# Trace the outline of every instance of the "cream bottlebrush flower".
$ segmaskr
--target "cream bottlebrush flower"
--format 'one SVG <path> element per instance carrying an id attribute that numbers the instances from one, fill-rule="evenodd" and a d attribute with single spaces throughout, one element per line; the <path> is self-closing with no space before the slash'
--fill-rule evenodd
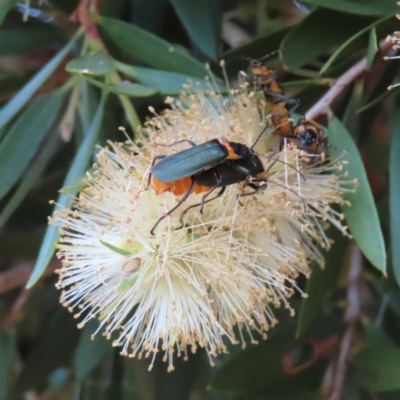
<path id="1" fill-rule="evenodd" d="M 93 317 L 101 320 L 97 333 L 103 330 L 107 337 L 118 331 L 114 345 L 121 347 L 121 355 L 151 357 L 151 365 L 160 349 L 169 365 L 169 370 L 173 370 L 173 356 L 195 351 L 198 346 L 206 348 L 211 358 L 225 351 L 224 336 L 233 343 L 246 342 L 243 332 L 253 341 L 252 330 L 266 336 L 266 331 L 277 322 L 269 305 L 290 307 L 287 300 L 296 288 L 295 278 L 301 273 L 308 274 L 308 262 L 313 258 L 323 263 L 314 241 L 329 244 L 329 239 L 325 237 L 322 224 L 325 219 L 341 228 L 340 217 L 330 207 L 330 203 L 341 203 L 342 183 L 332 171 L 341 166 L 336 163 L 307 164 L 297 150 L 287 149 L 274 156 L 285 163 L 263 157 L 268 173 L 268 185 L 265 190 L 252 196 L 238 197 L 243 191 L 243 185 L 231 185 L 222 197 L 207 204 L 202 216 L 196 207 L 185 214 L 183 228 L 179 220 L 184 208 L 200 202 L 201 195 L 191 195 L 186 203 L 171 216 L 161 222 L 153 237 L 149 232 L 159 217 L 176 204 L 178 197 L 168 192 L 157 196 L 152 188 L 146 190 L 149 168 L 155 154 L 170 154 L 186 146 L 182 144 L 168 148 L 155 146 L 150 143 L 170 143 L 175 140 L 190 138 L 200 143 L 218 136 L 251 145 L 265 124 L 266 118 L 253 93 L 243 88 L 226 99 L 213 92 L 185 93 L 179 101 L 167 100 L 172 108 L 161 117 L 156 116 L 146 124 L 151 141 L 138 148 L 132 143 L 114 144 L 100 152 L 94 174 L 88 177 L 85 188 L 77 199 L 73 210 L 64 210 L 56 214 L 53 221 L 62 230 L 63 236 L 58 246 L 63 266 L 58 272 L 60 276 L 58 287 L 63 290 L 62 303 L 81 320 L 80 327 Z M 257 146 L 264 151 L 273 137 L 266 134 Z"/>

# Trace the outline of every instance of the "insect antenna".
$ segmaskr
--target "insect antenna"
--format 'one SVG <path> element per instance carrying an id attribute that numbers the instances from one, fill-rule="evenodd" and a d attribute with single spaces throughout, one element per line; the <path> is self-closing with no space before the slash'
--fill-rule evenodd
<path id="1" fill-rule="evenodd" d="M 293 165 L 289 163 L 269 155 L 265 154 L 255 153 L 256 154 L 259 156 L 269 158 L 267 159 L 273 160 L 273 163 L 266 169 L 265 173 L 269 173 L 268 172 L 273 166 L 276 162 L 279 162 L 289 167 L 298 173 L 305 182 L 307 180 L 300 170 Z"/>

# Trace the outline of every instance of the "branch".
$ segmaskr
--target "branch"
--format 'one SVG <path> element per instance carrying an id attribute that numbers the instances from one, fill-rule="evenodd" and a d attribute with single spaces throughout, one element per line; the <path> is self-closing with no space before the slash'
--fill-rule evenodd
<path id="1" fill-rule="evenodd" d="M 32 262 L 28 262 L 17 265 L 11 269 L 7 271 L 0 273 L 0 294 L 5 293 L 16 288 L 24 286 L 27 282 L 33 270 L 35 264 Z M 43 275 L 43 278 L 53 275 L 56 269 L 61 268 L 61 264 L 59 260 L 54 259 L 49 265 Z"/>
<path id="2" fill-rule="evenodd" d="M 324 96 L 305 114 L 308 119 L 314 119 L 320 115 L 327 112 L 327 110 L 336 98 L 342 92 L 344 88 L 348 85 L 364 72 L 367 68 L 367 57 L 365 57 L 354 65 L 334 82 L 332 86 Z M 380 42 L 379 46 L 382 52 L 386 52 L 393 45 L 385 40 Z"/>
<path id="3" fill-rule="evenodd" d="M 92 11 L 97 12 L 100 6 L 101 0 L 81 0 L 78 6 L 72 14 L 69 19 L 75 22 L 80 22 L 84 26 L 87 36 L 93 40 L 101 42 L 101 38 L 97 29 L 95 25 L 93 24 L 90 13 Z"/>

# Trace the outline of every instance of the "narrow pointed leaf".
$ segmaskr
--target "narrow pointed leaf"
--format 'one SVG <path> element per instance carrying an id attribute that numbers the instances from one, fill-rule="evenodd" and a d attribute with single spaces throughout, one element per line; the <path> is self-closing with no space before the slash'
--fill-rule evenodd
<path id="1" fill-rule="evenodd" d="M 115 71 L 115 63 L 113 59 L 109 56 L 102 52 L 97 52 L 95 53 L 89 53 L 72 60 L 67 64 L 66 68 L 67 72 L 102 76 L 110 74 Z"/>
<path id="2" fill-rule="evenodd" d="M 367 321 L 363 321 L 364 338 L 366 343 L 368 347 L 375 347 L 373 346 L 380 347 L 396 347 L 396 342 L 392 338 L 385 334 L 381 328 L 366 320 Z"/>
<path id="3" fill-rule="evenodd" d="M 351 96 L 346 107 L 345 113 L 342 118 L 342 121 L 344 125 L 349 132 L 356 141 L 358 140 L 360 129 L 360 117 L 356 111 L 360 106 L 362 104 L 364 92 L 364 79 L 360 77 L 354 82 Z"/>
<path id="4" fill-rule="evenodd" d="M 204 65 L 199 62 L 186 53 L 175 47 L 168 42 L 136 26 L 115 19 L 102 17 L 99 20 L 99 24 L 108 37 L 117 45 L 130 55 L 141 60 L 154 68 L 181 73 L 191 74 L 198 77 L 203 78 L 209 74 Z"/>
<path id="5" fill-rule="evenodd" d="M 279 325 L 271 330 L 269 338 L 255 346 L 252 346 L 234 356 L 217 371 L 211 383 L 212 388 L 220 390 L 245 391 L 249 390 L 254 391 L 283 380 L 288 377 L 284 369 L 282 358 L 287 352 L 293 350 L 300 344 L 304 343 L 310 338 L 322 338 L 335 332 L 342 331 L 345 327 L 343 320 L 343 316 L 341 312 L 332 312 L 320 317 L 307 332 L 302 339 L 295 338 L 295 330 L 294 321 L 291 322 L 287 321 L 287 326 Z"/>
<path id="6" fill-rule="evenodd" d="M 367 57 L 367 68 L 370 69 L 374 60 L 376 54 L 378 50 L 378 46 L 376 29 L 374 25 L 370 31 L 370 32 Z"/>
<path id="7" fill-rule="evenodd" d="M 34 156 L 47 133 L 57 117 L 63 98 L 62 93 L 58 90 L 43 96 L 32 104 L 21 116 L 14 124 L 3 141 L 0 146 L 0 198 L 2 198 L 20 178 Z"/>
<path id="8" fill-rule="evenodd" d="M 80 177 L 82 177 L 88 164 L 91 159 L 94 146 L 100 129 L 104 111 L 106 96 L 103 95 L 93 120 L 90 126 L 89 130 L 85 136 L 84 140 L 78 150 L 64 182 L 63 187 L 72 185 Z M 50 224 L 47 228 L 40 250 L 37 261 L 31 276 L 26 287 L 32 287 L 38 280 L 44 272 L 54 253 L 54 245 L 60 236 L 58 227 Z M 68 195 L 60 194 L 55 207 L 53 213 L 61 209 L 70 207 L 73 197 L 77 192 L 76 190 Z"/>
<path id="9" fill-rule="evenodd" d="M 319 9 L 307 17 L 290 31 L 282 42 L 281 46 L 283 57 L 285 64 L 290 70 L 295 70 L 314 60 L 319 56 L 326 53 L 333 48 L 340 45 L 361 30 L 370 24 L 370 21 L 358 18 L 338 12 L 323 9 Z M 340 25 L 340 29 L 336 28 Z"/>
<path id="10" fill-rule="evenodd" d="M 361 113 L 373 107 L 389 97 L 396 92 L 392 90 L 387 90 L 383 92 L 378 96 L 372 100 L 372 101 L 361 107 L 357 110 L 357 113 Z"/>
<path id="11" fill-rule="evenodd" d="M 23 178 L 20 184 L 0 213 L 0 228 L 18 207 L 24 199 L 27 194 L 36 182 L 50 160 L 54 153 L 56 143 L 59 138 L 59 134 L 58 130 L 55 130 L 52 136 L 41 152 L 37 160 Z"/>
<path id="12" fill-rule="evenodd" d="M 209 82 L 203 79 L 189 75 L 172 72 L 156 70 L 154 69 L 133 66 L 117 62 L 117 69 L 121 72 L 128 76 L 149 87 L 159 90 L 164 95 L 179 95 L 183 89 L 183 85 L 189 84 L 190 82 L 195 83 L 195 89 L 204 90 L 209 89 Z M 224 93 L 227 91 L 227 87 L 219 85 L 220 91 Z"/>
<path id="13" fill-rule="evenodd" d="M 391 0 L 371 0 L 367 1 L 361 0 L 315 0 L 301 0 L 306 4 L 311 4 L 317 6 L 348 13 L 352 13 L 360 15 L 368 15 L 375 16 L 386 15 L 390 13 L 394 13 L 399 10 L 395 1 Z"/>
<path id="14" fill-rule="evenodd" d="M 197 1 L 175 0 L 170 0 L 178 16 L 192 40 L 199 48 L 202 52 L 211 58 L 215 58 L 217 55 L 217 48 L 218 32 L 215 31 L 215 27 L 212 20 L 217 17 L 211 1 L 218 3 L 216 0 L 203 0 Z M 221 18 L 219 22 L 221 24 Z"/>
<path id="15" fill-rule="evenodd" d="M 395 15 L 390 15 L 384 17 L 360 30 L 345 41 L 332 55 L 320 70 L 320 73 L 323 74 L 330 68 L 332 64 L 341 53 L 351 44 L 357 39 L 368 33 L 370 31 L 375 30 L 375 38 L 376 36 L 376 29 L 375 27 L 387 21 L 392 19 Z"/>
<path id="16" fill-rule="evenodd" d="M 10 381 L 13 365 L 15 362 L 14 358 L 16 354 L 15 341 L 13 334 L 5 331 L 0 327 L 0 386 L 0 400 L 6 400 L 9 387 Z"/>
<path id="17" fill-rule="evenodd" d="M 0 128 L 6 125 L 27 102 L 32 96 L 43 84 L 56 69 L 67 55 L 75 44 L 76 40 L 82 32 L 80 30 L 57 55 L 52 58 L 20 91 L 0 110 Z"/>
<path id="18" fill-rule="evenodd" d="M 0 56 L 15 54 L 20 54 L 34 49 L 45 44 L 54 43 L 63 39 L 63 36 L 60 30 L 45 26 L 40 28 L 26 29 L 0 30 Z"/>
<path id="19" fill-rule="evenodd" d="M 121 248 L 115 246 L 107 242 L 100 240 L 100 243 L 104 245 L 104 246 L 121 255 L 128 256 L 132 254 L 131 252 Z"/>
<path id="20" fill-rule="evenodd" d="M 227 67 L 229 70 L 230 65 L 234 64 L 235 58 L 237 62 L 240 60 L 240 56 L 247 57 L 252 57 L 257 58 L 262 57 L 270 53 L 278 50 L 280 46 L 281 41 L 283 40 L 290 30 L 290 27 L 285 27 L 285 28 L 277 30 L 271 33 L 266 34 L 253 39 L 250 41 L 235 48 L 230 49 L 222 54 L 221 59 L 225 59 L 227 63 Z M 243 63 L 243 60 L 240 61 Z"/>
<path id="21" fill-rule="evenodd" d="M 41 335 L 28 355 L 14 384 L 13 390 L 19 394 L 35 388 L 40 384 L 44 382 L 55 369 L 60 366 L 69 366 L 73 356 L 79 337 L 79 331 L 76 327 L 75 321 L 65 308 L 59 307 L 51 318 L 46 328 L 45 332 Z"/>
<path id="22" fill-rule="evenodd" d="M 90 320 L 85 326 L 81 334 L 76 353 L 74 363 L 75 372 L 78 378 L 80 378 L 87 374 L 91 371 L 114 350 L 111 340 L 107 340 L 103 335 L 99 334 L 96 335 L 94 340 L 91 339 L 99 324 L 98 320 Z"/>
<path id="23" fill-rule="evenodd" d="M 369 390 L 380 391 L 400 389 L 400 351 L 398 348 L 390 347 L 369 347 L 359 352 L 355 357 L 350 370 L 350 379 L 359 386 Z"/>
<path id="24" fill-rule="evenodd" d="M 356 241 L 363 253 L 372 264 L 385 274 L 386 268 L 386 254 L 384 241 L 379 219 L 375 203 L 362 160 L 358 150 L 351 136 L 343 124 L 334 117 L 329 121 L 329 140 L 330 144 L 346 151 L 348 155 L 344 155 L 349 164 L 344 166 L 344 171 L 349 174 L 346 179 L 359 181 L 355 193 L 346 193 L 343 197 L 352 204 L 351 205 L 342 207 L 343 212 L 350 230 Z M 338 150 L 330 149 L 331 154 L 342 154 Z"/>
<path id="25" fill-rule="evenodd" d="M 91 78 L 85 77 L 90 83 L 105 90 L 109 91 L 113 93 L 127 96 L 132 97 L 147 97 L 152 96 L 158 93 L 158 90 L 156 89 L 139 84 L 135 84 L 128 81 L 124 81 L 119 84 L 107 84 Z"/>
<path id="26" fill-rule="evenodd" d="M 400 101 L 396 101 L 396 106 L 393 118 L 392 127 L 390 153 L 389 182 L 391 226 L 391 251 L 393 270 L 398 284 L 400 285 L 400 247 L 398 243 L 400 236 L 400 112 L 399 114 Z"/>
<path id="27" fill-rule="evenodd" d="M 5 17 L 13 5 L 14 4 L 14 0 L 0 0 L 0 27 L 3 22 Z"/>
<path id="28" fill-rule="evenodd" d="M 273 334 L 273 336 L 266 341 L 259 344 L 255 347 L 253 346 L 240 353 L 231 360 L 224 364 L 222 368 L 217 372 L 211 384 L 213 389 L 222 390 L 241 390 L 258 389 L 271 383 L 283 379 L 285 375 L 281 361 L 283 355 L 297 345 L 298 340 L 294 339 L 295 329 L 292 325 L 282 329 L 278 327 L 274 329 L 280 330 L 278 334 Z"/>
<path id="29" fill-rule="evenodd" d="M 345 239 L 340 231 L 332 227 L 327 234 L 330 239 L 334 240 L 334 244 L 325 257 L 325 267 L 323 270 L 315 261 L 311 266 L 311 275 L 306 284 L 306 292 L 308 297 L 302 300 L 298 320 L 296 334 L 298 336 L 302 335 L 315 319 L 322 308 L 327 295 L 331 289 L 335 287 L 338 275 L 341 269 L 345 243 Z"/>

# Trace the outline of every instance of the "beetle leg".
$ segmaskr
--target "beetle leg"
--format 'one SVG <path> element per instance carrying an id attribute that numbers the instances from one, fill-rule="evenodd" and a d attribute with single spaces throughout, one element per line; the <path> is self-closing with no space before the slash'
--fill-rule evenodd
<path id="1" fill-rule="evenodd" d="M 214 175 L 216 182 L 214 186 L 202 197 L 200 209 L 200 213 L 203 214 L 204 208 L 205 203 L 210 201 L 213 200 L 221 195 L 221 193 L 220 195 L 221 190 L 217 196 L 207 201 L 206 200 L 207 197 L 218 187 L 219 187 L 222 181 L 222 179 L 219 173 L 215 170 L 213 170 Z"/>
<path id="2" fill-rule="evenodd" d="M 210 199 L 201 202 L 190 206 L 187 208 L 182 212 L 180 220 L 183 225 L 183 218 L 186 213 L 191 209 L 199 206 L 203 206 L 204 208 L 204 204 L 208 203 L 222 196 L 226 189 L 226 186 L 223 186 L 218 193 L 218 194 Z M 204 197 L 203 195 L 203 197 L 202 201 L 206 195 L 210 194 L 216 187 L 215 185 Z"/>
<path id="3" fill-rule="evenodd" d="M 181 216 L 181 222 L 184 215 L 185 214 L 191 209 L 199 206 L 200 204 L 200 213 L 203 214 L 204 206 L 207 203 L 214 200 L 219 197 L 224 193 L 225 189 L 223 186 L 216 196 L 210 199 L 206 200 L 209 195 L 219 186 L 222 180 L 221 177 L 217 171 L 213 170 L 214 175 L 215 177 L 216 183 L 202 198 L 201 202 L 190 206 L 184 210 Z"/>
<path id="4" fill-rule="evenodd" d="M 300 101 L 298 99 L 290 98 L 286 97 L 284 94 L 269 90 L 264 90 L 264 92 L 265 94 L 278 99 L 282 100 L 284 103 L 284 105 L 289 104 L 295 104 L 294 108 L 295 107 L 296 108 L 300 105 Z"/>
<path id="5" fill-rule="evenodd" d="M 161 221 L 171 214 L 185 201 L 186 201 L 192 192 L 195 185 L 195 181 L 192 177 L 192 181 L 190 186 L 188 190 L 177 204 L 165 214 L 159 218 L 153 227 L 150 232 L 151 235 L 154 235 L 154 231 Z"/>
<path id="6" fill-rule="evenodd" d="M 243 78 L 245 78 L 252 82 L 257 83 L 256 79 L 252 76 L 246 72 L 244 71 L 240 71 L 238 74 L 238 82 L 241 84 L 247 83 L 246 82 Z"/>
<path id="7" fill-rule="evenodd" d="M 260 191 L 261 191 L 267 188 L 267 183 L 263 183 L 265 184 L 261 184 L 258 186 L 255 184 L 251 184 L 247 185 L 249 186 L 253 189 L 254 189 L 253 191 L 239 194 L 238 197 L 243 197 L 253 195 Z M 241 205 L 243 205 L 242 203 Z"/>
<path id="8" fill-rule="evenodd" d="M 157 160 L 162 159 L 168 157 L 165 155 L 156 155 L 154 158 L 150 167 L 150 170 L 151 171 L 151 167 L 154 165 Z M 151 180 L 153 173 L 149 172 L 148 184 L 146 188 L 147 191 L 150 186 L 151 184 Z"/>

